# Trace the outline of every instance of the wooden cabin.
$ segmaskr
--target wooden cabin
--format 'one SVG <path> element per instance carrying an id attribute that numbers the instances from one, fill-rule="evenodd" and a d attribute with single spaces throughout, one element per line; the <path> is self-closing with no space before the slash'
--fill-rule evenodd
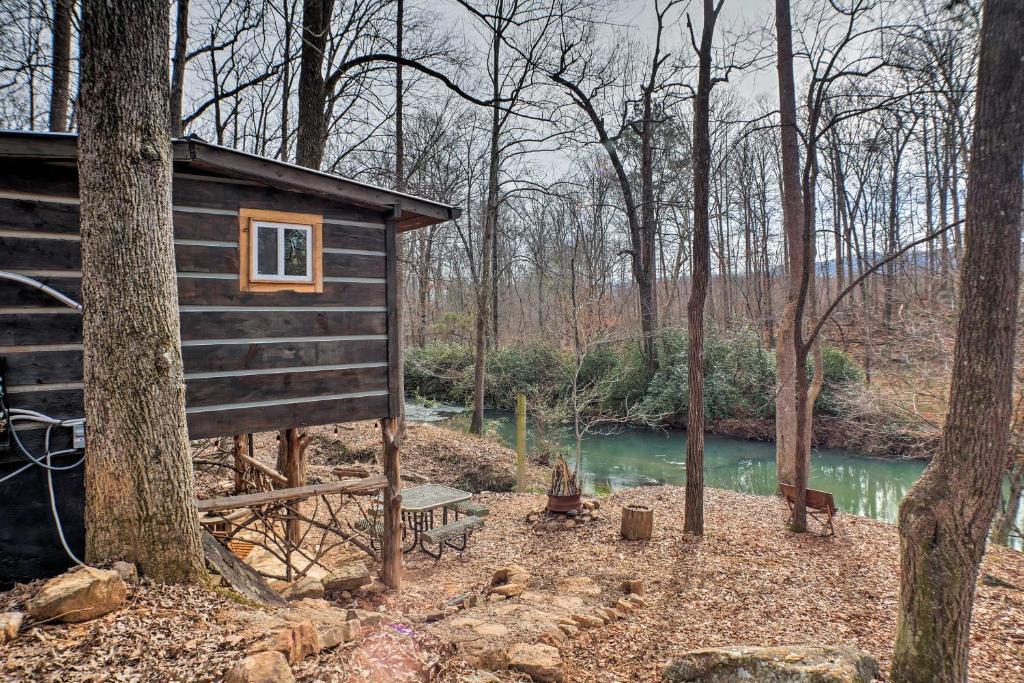
<path id="1" fill-rule="evenodd" d="M 395 250 L 395 234 L 457 218 L 458 208 L 192 139 L 173 140 L 173 217 L 188 425 L 192 439 L 397 416 L 401 405 Z M 0 271 L 34 279 L 81 302 L 80 242 L 75 134 L 0 132 Z M 3 368 L 3 397 L 8 407 L 34 410 L 55 418 L 83 417 L 81 314 L 32 286 L 0 278 L 0 361 Z M 0 583 L 54 573 L 68 565 L 52 516 L 45 470 L 34 465 L 13 476 L 26 462 L 9 443 L 10 433 L 0 428 Z M 52 473 L 56 503 L 69 544 L 82 547 L 82 467 Z M 24 427 L 17 435 L 32 452 L 43 454 L 45 429 Z M 50 450 L 69 446 L 71 429 L 54 430 Z M 68 463 L 69 457 L 57 457 L 54 466 Z"/>

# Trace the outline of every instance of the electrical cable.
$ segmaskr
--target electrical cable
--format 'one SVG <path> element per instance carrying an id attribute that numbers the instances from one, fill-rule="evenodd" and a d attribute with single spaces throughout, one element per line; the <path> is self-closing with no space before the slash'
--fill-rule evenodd
<path id="1" fill-rule="evenodd" d="M 30 469 L 33 465 L 43 468 L 46 472 L 49 502 L 52 515 L 63 550 L 74 563 L 81 566 L 87 566 L 71 549 L 67 541 L 57 507 L 53 476 L 53 471 L 62 472 L 71 470 L 81 466 L 85 459 L 84 449 L 73 448 L 51 451 L 50 440 L 53 427 L 73 427 L 84 424 L 84 418 L 68 419 L 64 420 L 53 418 L 33 410 L 17 409 L 9 409 L 4 400 L 3 392 L 0 392 L 0 415 L 8 416 L 8 425 L 16 450 L 28 463 L 0 479 L 1 484 Z M 37 458 L 25 447 L 15 428 L 15 423 L 20 421 L 45 425 L 43 458 Z M 81 313 L 82 305 L 67 296 L 43 283 L 23 275 L 0 270 L 0 278 L 30 286 L 54 298 Z M 59 466 L 52 465 L 51 457 L 73 453 L 82 450 L 82 455 L 74 464 Z"/>

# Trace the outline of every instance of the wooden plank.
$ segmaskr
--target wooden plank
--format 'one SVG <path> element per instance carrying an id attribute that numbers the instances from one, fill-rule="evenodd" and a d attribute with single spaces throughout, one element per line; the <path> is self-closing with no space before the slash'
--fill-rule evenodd
<path id="1" fill-rule="evenodd" d="M 383 489 L 387 481 L 382 475 L 372 477 L 346 479 L 338 481 L 277 490 L 209 499 L 196 501 L 196 507 L 199 512 L 214 512 L 295 500 L 302 500 L 317 496 L 341 494 L 356 495 L 368 495 Z"/>
<path id="2" fill-rule="evenodd" d="M 315 306 L 319 305 L 386 306 L 386 287 L 385 283 L 361 282 L 324 282 L 323 293 L 282 292 L 252 293 L 239 291 L 238 279 L 178 277 L 179 305 L 209 305 L 220 306 L 243 305 L 270 306 Z M 65 304 L 33 287 L 17 283 L 0 280 L 0 307 L 42 307 L 65 308 Z M 77 301 L 82 302 L 80 277 L 30 276 Z"/>
<path id="3" fill-rule="evenodd" d="M 234 344 L 203 346 L 187 346 L 183 348 L 185 373 L 200 372 L 254 370 L 277 368 L 385 361 L 387 357 L 387 342 L 383 340 L 353 340 L 348 341 L 300 342 L 284 342 L 249 344 Z"/>
<path id="4" fill-rule="evenodd" d="M 182 339 L 187 341 L 209 339 L 236 339 L 276 337 L 363 335 L 382 335 L 386 333 L 385 313 L 372 312 L 339 312 L 333 311 L 315 312 L 283 310 L 279 312 L 242 311 L 234 312 L 182 312 L 180 316 Z M 0 340 L 4 336 L 0 330 Z"/>
<path id="5" fill-rule="evenodd" d="M 0 159 L 0 191 L 15 192 L 37 195 L 46 195 L 58 197 L 78 197 L 77 168 L 74 163 L 50 163 L 32 159 Z"/>
<path id="6" fill-rule="evenodd" d="M 387 396 L 328 400 L 240 410 L 230 410 L 193 413 L 188 416 L 189 434 L 194 439 L 262 431 L 272 431 L 287 427 L 300 427 L 375 419 L 388 415 Z"/>
<path id="7" fill-rule="evenodd" d="M 324 282 L 322 293 L 308 292 L 244 292 L 239 290 L 239 282 L 235 279 L 178 278 L 179 305 L 211 305 L 218 306 L 241 305 L 268 306 L 316 306 L 321 305 L 382 306 L 386 304 L 386 284 L 367 283 Z"/>
<path id="8" fill-rule="evenodd" d="M 58 204 L 29 200 L 0 198 L 0 228 L 76 234 L 80 231 L 79 206 L 72 204 Z"/>
<path id="9" fill-rule="evenodd" d="M 384 278 L 386 274 L 386 264 L 384 256 L 371 256 L 346 254 L 324 253 L 323 258 L 324 277 L 365 277 Z"/>
<path id="10" fill-rule="evenodd" d="M 80 244 L 77 240 L 48 239 L 0 236 L 0 268 L 5 270 L 20 269 L 80 270 Z"/>
<path id="11" fill-rule="evenodd" d="M 212 208 L 226 210 L 235 210 L 246 208 L 322 214 L 324 218 L 365 222 L 381 221 L 381 213 L 351 204 L 299 192 L 283 190 L 264 186 L 240 185 L 205 181 L 177 176 L 173 182 L 173 205 Z"/>
<path id="12" fill-rule="evenodd" d="M 0 314 L 0 346 L 17 346 L 46 344 L 79 343 L 82 337 L 82 316 L 66 308 L 68 313 L 39 314 L 5 313 Z"/>
<path id="13" fill-rule="evenodd" d="M 214 247 L 177 244 L 175 247 L 176 267 L 177 272 L 222 273 L 238 274 L 239 270 L 239 251 L 237 247 Z"/>
<path id="14" fill-rule="evenodd" d="M 254 375 L 188 380 L 186 384 L 186 403 L 188 407 L 250 402 L 271 399 L 284 399 L 387 389 L 387 368 L 380 367 Z"/>
<path id="15" fill-rule="evenodd" d="M 34 410 L 58 419 L 70 419 L 84 417 L 84 401 L 82 389 L 63 389 L 48 391 L 29 391 L 10 394 L 4 398 L 10 408 Z"/>
<path id="16" fill-rule="evenodd" d="M 249 599 L 275 607 L 284 607 L 288 604 L 279 594 L 275 592 L 259 573 L 232 553 L 204 529 L 202 533 L 202 543 L 206 561 L 209 567 L 223 578 L 233 590 Z"/>
<path id="17" fill-rule="evenodd" d="M 82 382 L 82 351 L 36 351 L 34 352 L 19 352 L 6 354 L 7 363 L 6 378 L 9 386 L 72 382 Z"/>
<path id="18" fill-rule="evenodd" d="M 329 248 L 340 248 L 385 251 L 385 232 L 380 229 L 325 223 L 323 228 L 324 234 L 324 247 Z"/>
<path id="19" fill-rule="evenodd" d="M 173 220 L 175 239 L 207 240 L 232 242 L 237 240 L 238 232 L 238 222 L 236 216 L 189 212 L 177 210 L 173 214 Z"/>

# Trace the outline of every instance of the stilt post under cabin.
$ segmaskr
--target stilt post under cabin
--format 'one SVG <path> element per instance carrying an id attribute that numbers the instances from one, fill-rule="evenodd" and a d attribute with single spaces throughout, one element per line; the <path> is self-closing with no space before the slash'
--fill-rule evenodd
<path id="1" fill-rule="evenodd" d="M 381 421 L 382 436 L 384 451 L 384 473 L 387 480 L 383 498 L 384 514 L 384 524 L 381 547 L 382 565 L 381 578 L 388 587 L 397 592 L 401 590 L 403 569 L 402 564 L 401 531 L 402 526 L 401 511 L 400 474 L 400 438 L 398 418 L 386 418 Z"/>
<path id="2" fill-rule="evenodd" d="M 246 435 L 238 434 L 233 437 L 233 450 L 234 482 L 234 491 L 235 495 L 244 493 L 246 488 L 245 473 L 250 467 L 243 456 L 248 455 L 248 442 Z"/>
<path id="3" fill-rule="evenodd" d="M 309 435 L 296 428 L 290 428 L 283 431 L 281 435 L 284 439 L 285 469 L 284 474 L 287 480 L 287 488 L 293 488 L 305 486 L 307 482 L 307 472 L 305 452 L 309 442 Z M 301 539 L 301 522 L 296 518 L 288 518 L 286 525 L 287 539 L 293 544 L 297 546 Z M 300 504 L 295 500 L 295 505 Z"/>

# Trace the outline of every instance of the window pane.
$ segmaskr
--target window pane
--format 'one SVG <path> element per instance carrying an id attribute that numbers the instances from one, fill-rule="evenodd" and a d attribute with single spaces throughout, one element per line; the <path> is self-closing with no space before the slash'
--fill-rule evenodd
<path id="1" fill-rule="evenodd" d="M 294 276 L 307 276 L 307 264 L 308 234 L 306 230 L 294 229 L 285 229 L 284 241 L 285 251 L 285 275 Z"/>
<path id="2" fill-rule="evenodd" d="M 258 254 L 257 273 L 261 275 L 278 275 L 278 244 L 277 242 L 278 230 L 274 228 L 262 227 L 258 227 Z"/>

